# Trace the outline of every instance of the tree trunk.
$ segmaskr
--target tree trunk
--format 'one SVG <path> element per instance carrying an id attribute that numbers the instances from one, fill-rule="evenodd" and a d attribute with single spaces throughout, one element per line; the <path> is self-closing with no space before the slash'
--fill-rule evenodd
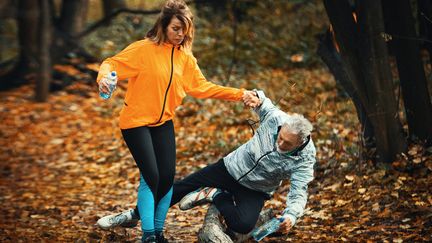
<path id="1" fill-rule="evenodd" d="M 51 75 L 51 57 L 50 53 L 51 41 L 51 32 L 52 34 L 51 25 L 51 13 L 48 0 L 39 0 L 41 12 L 39 26 L 40 39 L 39 44 L 39 72 L 38 79 L 36 82 L 36 89 L 35 95 L 36 101 L 43 102 L 47 100 L 49 92 L 49 86 L 52 78 Z"/>
<path id="2" fill-rule="evenodd" d="M 38 30 L 37 26 L 40 14 L 39 9 L 38 1 L 34 1 L 20 0 L 18 3 L 18 9 L 17 13 L 18 37 L 20 47 L 18 61 L 13 69 L 0 78 L 0 90 L 2 90 L 17 86 L 25 82 L 24 76 L 31 70 L 35 70 L 37 65 L 37 57 L 38 45 L 37 47 L 38 40 L 37 38 Z"/>
<path id="3" fill-rule="evenodd" d="M 219 219 L 219 212 L 216 207 L 212 204 L 209 208 L 205 217 L 204 222 L 202 227 L 198 233 L 198 242 L 203 243 L 233 243 L 232 239 L 227 235 L 225 233 L 225 228 L 222 224 Z"/>
<path id="4" fill-rule="evenodd" d="M 368 116 L 373 112 L 373 107 L 370 106 L 370 96 L 368 92 L 364 78 L 362 66 L 359 57 L 359 47 L 360 37 L 359 28 L 353 14 L 354 10 L 347 0 L 340 1 L 324 0 L 324 4 L 328 16 L 334 31 L 334 37 L 338 45 L 339 49 L 338 55 L 331 53 L 326 53 L 326 47 L 334 43 L 321 44 L 321 50 L 318 50 L 326 63 L 333 67 L 329 67 L 335 78 L 343 83 L 342 86 L 351 97 L 356 108 L 359 120 L 362 126 L 362 133 L 365 145 L 369 149 L 377 145 L 374 144 L 375 138 L 373 123 Z"/>
<path id="5" fill-rule="evenodd" d="M 417 38 L 411 6 L 409 1 L 394 1 L 384 0 L 384 7 L 388 15 L 389 33 L 395 36 L 392 41 L 394 45 L 401 87 L 410 137 L 414 139 L 428 140 L 432 140 L 432 108 L 423 65 L 420 54 L 419 42 L 403 37 Z"/>
<path id="6" fill-rule="evenodd" d="M 73 1 L 69 0 L 65 0 L 62 5 L 62 12 L 57 25 L 54 25 L 53 17 L 53 1 L 49 0 L 47 9 L 43 8 L 45 14 L 41 16 L 41 12 L 40 4 L 43 4 L 39 0 L 35 1 L 19 0 L 17 3 L 17 14 L 18 36 L 20 51 L 15 66 L 8 72 L 0 76 L 0 90 L 6 90 L 28 82 L 28 73 L 40 73 L 42 66 L 45 74 L 41 80 L 50 79 L 47 75 L 51 72 L 48 66 L 58 62 L 62 58 L 69 52 L 76 52 L 79 56 L 83 57 L 88 61 L 95 61 L 94 57 L 90 55 L 80 46 L 79 39 L 73 37 L 79 35 L 81 28 L 79 23 L 84 21 L 82 9 L 86 6 L 88 0 L 79 0 Z M 36 99 L 41 100 L 45 99 L 42 90 L 45 90 L 44 86 L 38 86 L 38 94 L 42 95 Z M 44 24 L 49 25 L 42 31 L 40 31 L 42 27 L 40 18 L 44 18 Z M 42 44 L 49 46 L 47 50 L 41 49 Z M 40 84 L 46 85 L 44 82 Z"/>
<path id="7" fill-rule="evenodd" d="M 37 24 L 39 21 L 40 13 L 39 8 L 38 1 L 19 0 L 18 27 L 18 31 L 20 47 L 20 62 L 24 65 L 28 65 L 35 68 L 38 46 L 37 47 L 38 40 L 37 42 L 38 31 Z"/>
<path id="8" fill-rule="evenodd" d="M 352 100 L 356 108 L 358 118 L 360 122 L 362 129 L 362 135 L 364 139 L 364 146 L 369 149 L 374 146 L 375 146 L 372 141 L 375 137 L 372 124 L 367 116 L 366 110 L 365 109 L 358 94 L 353 87 L 353 80 L 350 80 L 350 77 L 346 68 L 342 61 L 340 54 L 336 49 L 333 40 L 332 34 L 329 29 L 325 34 L 320 35 L 317 53 L 328 67 L 330 71 L 335 78 L 336 82 L 340 84 L 342 87 L 348 94 Z"/>
<path id="9" fill-rule="evenodd" d="M 0 2 L 0 18 L 12 18 L 16 16 L 16 4 L 11 0 L 3 0 L 1 1 Z"/>
<path id="10" fill-rule="evenodd" d="M 107 16 L 114 12 L 114 11 L 122 8 L 126 8 L 127 6 L 125 0 L 103 0 L 103 4 L 104 16 Z"/>
<path id="11" fill-rule="evenodd" d="M 364 68 L 365 79 L 370 97 L 371 104 L 374 108 L 374 113 L 370 113 L 369 116 L 374 126 L 375 135 L 377 147 L 378 160 L 382 162 L 392 162 L 396 157 L 396 155 L 406 150 L 406 143 L 398 114 L 397 104 L 394 93 L 394 89 L 391 71 L 388 58 L 388 53 L 386 44 L 381 35 L 384 33 L 384 22 L 383 17 L 382 4 L 380 0 L 362 0 L 357 1 L 358 11 L 358 24 L 363 37 L 359 50 L 365 50 L 365 53 L 359 56 Z"/>
<path id="12" fill-rule="evenodd" d="M 59 28 L 70 36 L 74 36 L 83 30 L 86 22 L 87 12 L 88 0 L 63 0 L 62 4 L 60 24 Z"/>
<path id="13" fill-rule="evenodd" d="M 396 154 L 403 152 L 406 146 L 400 122 L 397 115 L 397 105 L 395 100 L 387 51 L 385 42 L 381 37 L 381 33 L 384 32 L 381 3 L 379 0 L 364 0 L 356 2 L 360 10 L 356 13 L 357 21 L 353 15 L 353 9 L 347 0 L 340 1 L 330 0 L 324 0 L 324 5 L 331 23 L 335 32 L 335 36 L 339 46 L 342 59 L 342 63 L 345 67 L 347 79 L 352 81 L 353 92 L 357 94 L 360 101 L 374 129 L 378 156 L 378 161 L 389 162 L 394 160 Z"/>
<path id="14" fill-rule="evenodd" d="M 51 53 L 53 62 L 55 63 L 59 61 L 67 52 L 77 52 L 86 55 L 80 46 L 80 41 L 76 36 L 83 31 L 86 18 L 87 8 L 88 4 L 88 0 L 63 0 L 61 8 L 61 12 L 59 24 L 57 25 L 56 31 L 53 31 L 53 43 L 52 47 L 55 51 Z"/>
<path id="15" fill-rule="evenodd" d="M 353 15 L 353 10 L 347 0 L 338 1 L 330 0 L 324 0 L 324 4 L 328 16 L 334 30 L 336 40 L 340 49 L 341 60 L 346 69 L 349 80 L 352 80 L 353 92 L 357 93 L 363 106 L 368 114 L 370 109 L 368 101 L 369 99 L 365 84 L 363 81 L 363 74 L 358 56 L 357 47 L 358 49 L 359 36 L 357 23 L 355 21 Z"/>
<path id="16" fill-rule="evenodd" d="M 432 2 L 429 0 L 418 0 L 417 15 L 418 15 L 419 29 L 420 37 L 427 40 L 432 41 Z M 432 43 L 430 42 L 424 42 L 423 44 L 426 49 L 428 50 L 430 61 L 432 64 Z"/>
<path id="17" fill-rule="evenodd" d="M 221 222 L 219 218 L 220 214 L 216 207 L 212 204 L 209 208 L 205 217 L 204 222 L 202 227 L 198 233 L 198 242 L 203 243 L 230 243 L 235 242 L 237 243 L 246 241 L 250 238 L 250 234 L 240 234 L 230 231 L 228 233 L 226 228 Z M 272 218 L 273 214 L 271 209 L 266 209 L 261 212 L 258 220 L 255 227 L 258 227 Z"/>

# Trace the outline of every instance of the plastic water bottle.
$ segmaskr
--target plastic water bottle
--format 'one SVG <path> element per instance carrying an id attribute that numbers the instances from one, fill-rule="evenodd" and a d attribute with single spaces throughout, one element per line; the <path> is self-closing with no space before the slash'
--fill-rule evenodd
<path id="1" fill-rule="evenodd" d="M 282 216 L 281 218 L 277 218 L 275 217 L 259 227 L 254 230 L 251 234 L 253 238 L 257 241 L 259 241 L 261 240 L 270 234 L 277 231 L 279 229 L 280 225 L 285 219 L 286 218 Z"/>
<path id="2" fill-rule="evenodd" d="M 100 97 L 102 97 L 104 99 L 109 99 L 112 95 L 112 94 L 116 87 L 117 83 L 117 75 L 115 71 L 111 71 L 106 77 L 103 78 L 108 80 L 108 84 L 109 88 L 108 93 L 103 93 L 105 92 L 100 91 Z"/>

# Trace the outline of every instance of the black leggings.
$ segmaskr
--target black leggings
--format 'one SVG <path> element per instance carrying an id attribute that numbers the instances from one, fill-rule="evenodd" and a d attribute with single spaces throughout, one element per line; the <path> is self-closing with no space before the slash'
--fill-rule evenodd
<path id="1" fill-rule="evenodd" d="M 214 198 L 214 204 L 224 218 L 227 225 L 233 231 L 244 234 L 250 232 L 254 227 L 258 219 L 261 210 L 265 201 L 269 199 L 268 195 L 262 192 L 255 191 L 245 187 L 236 181 L 228 172 L 224 164 L 223 158 L 216 163 L 208 166 L 190 175 L 184 179 L 174 183 L 173 189 L 173 193 L 171 202 L 171 206 L 177 203 L 187 194 L 201 187 L 213 187 L 225 190 Z"/>
<path id="2" fill-rule="evenodd" d="M 160 200 L 172 187 L 175 173 L 176 150 L 175 137 L 173 122 L 170 120 L 160 126 L 154 127 L 148 127 L 144 126 L 140 127 L 122 130 L 123 137 L 145 181 L 152 191 L 156 205 Z"/>

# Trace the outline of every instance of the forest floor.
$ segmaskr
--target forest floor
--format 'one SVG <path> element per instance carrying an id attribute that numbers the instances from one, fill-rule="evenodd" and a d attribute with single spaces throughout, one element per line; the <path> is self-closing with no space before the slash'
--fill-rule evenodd
<path id="1" fill-rule="evenodd" d="M 0 92 L 0 242 L 134 242 L 140 238 L 140 229 L 117 229 L 106 231 L 98 228 L 94 225 L 99 217 L 118 212 L 134 207 L 139 179 L 135 163 L 122 139 L 118 124 L 118 115 L 123 103 L 125 84 L 121 85 L 111 100 L 103 101 L 98 97 L 96 85 L 91 86 L 77 81 L 64 90 L 52 93 L 47 103 L 37 103 L 33 101 L 33 83 L 13 90 Z M 294 69 L 289 71 L 273 70 L 253 77 L 247 87 L 257 87 L 265 90 L 268 96 L 284 110 L 303 114 L 314 123 L 313 139 L 317 148 L 317 166 L 314 180 L 309 186 L 309 199 L 305 213 L 288 235 L 269 238 L 264 242 L 432 242 L 432 165 L 431 148 L 425 149 L 418 145 L 411 145 L 408 152 L 392 164 L 391 168 L 377 167 L 368 160 L 361 157 L 359 136 L 360 130 L 353 105 L 349 99 L 339 95 L 332 77 L 325 69 Z M 176 180 L 215 161 L 249 139 L 253 135 L 245 120 L 258 118 L 248 109 L 244 109 L 242 104 L 213 100 L 186 99 L 184 103 L 177 111 L 175 122 L 177 149 L 177 167 Z M 174 206 L 169 211 L 166 223 L 166 237 L 172 242 L 196 242 L 198 231 L 203 221 L 207 206 L 184 212 Z M 289 184 L 285 182 L 266 205 L 279 211 L 284 207 Z"/>

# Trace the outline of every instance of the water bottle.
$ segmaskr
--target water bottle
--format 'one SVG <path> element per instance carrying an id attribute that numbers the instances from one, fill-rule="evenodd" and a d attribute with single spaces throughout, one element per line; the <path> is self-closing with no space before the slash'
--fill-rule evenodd
<path id="1" fill-rule="evenodd" d="M 113 71 L 109 73 L 104 79 L 108 80 L 108 84 L 109 88 L 108 93 L 103 93 L 105 92 L 100 91 L 100 97 L 102 97 L 104 99 L 109 99 L 111 96 L 116 87 L 117 83 L 117 75 L 115 71 Z"/>
<path id="2" fill-rule="evenodd" d="M 281 218 L 277 218 L 275 217 L 254 230 L 253 230 L 251 234 L 253 238 L 257 241 L 259 241 L 261 240 L 270 234 L 277 231 L 279 229 L 280 225 L 285 219 L 286 218 L 282 216 Z"/>

